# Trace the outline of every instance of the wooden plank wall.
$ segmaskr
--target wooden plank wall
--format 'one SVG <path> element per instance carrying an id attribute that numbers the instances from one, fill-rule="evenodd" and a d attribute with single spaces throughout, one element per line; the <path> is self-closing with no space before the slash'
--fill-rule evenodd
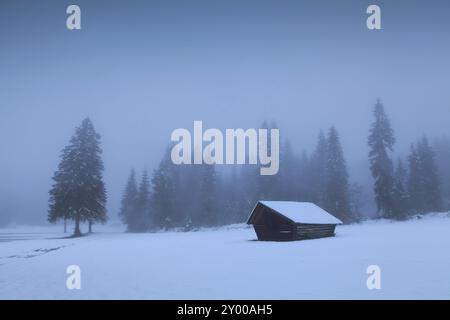
<path id="1" fill-rule="evenodd" d="M 302 224 L 298 223 L 296 226 L 296 230 L 294 238 L 299 240 L 304 239 L 310 239 L 328 237 L 335 235 L 335 224 Z"/>

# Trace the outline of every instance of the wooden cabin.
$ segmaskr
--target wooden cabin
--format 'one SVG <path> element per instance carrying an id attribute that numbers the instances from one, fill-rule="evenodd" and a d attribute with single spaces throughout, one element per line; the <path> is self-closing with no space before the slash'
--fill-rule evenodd
<path id="1" fill-rule="evenodd" d="M 268 241 L 289 241 L 330 237 L 335 235 L 335 228 L 337 224 L 342 224 L 341 221 L 323 209 L 312 203 L 306 202 L 276 201 L 259 201 L 254 208 L 247 222 L 253 226 L 259 240 Z"/>

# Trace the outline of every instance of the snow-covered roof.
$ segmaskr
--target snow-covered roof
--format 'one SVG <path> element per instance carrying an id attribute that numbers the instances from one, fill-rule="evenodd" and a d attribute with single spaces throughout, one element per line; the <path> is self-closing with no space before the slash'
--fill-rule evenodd
<path id="1" fill-rule="evenodd" d="M 324 224 L 342 224 L 342 221 L 341 221 L 329 213 L 313 203 L 307 202 L 279 201 L 258 201 L 263 205 L 272 209 L 296 223 Z"/>

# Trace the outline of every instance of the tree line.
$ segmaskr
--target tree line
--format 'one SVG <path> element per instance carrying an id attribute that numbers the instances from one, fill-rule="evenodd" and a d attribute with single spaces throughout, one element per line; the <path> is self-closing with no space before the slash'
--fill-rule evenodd
<path id="1" fill-rule="evenodd" d="M 234 166 L 230 172 L 218 172 L 214 165 L 175 166 L 171 162 L 168 148 L 158 168 L 154 171 L 151 179 L 144 173 L 138 187 L 135 171 L 131 171 L 122 201 L 120 216 L 130 232 L 152 230 L 180 228 L 188 230 L 192 228 L 244 222 L 255 204 L 259 200 L 309 201 L 315 203 L 346 223 L 358 222 L 364 215 L 361 211 L 363 199 L 363 186 L 350 181 L 345 158 L 338 131 L 335 127 L 330 127 L 327 132 L 319 131 L 315 149 L 310 154 L 303 152 L 299 155 L 294 153 L 290 140 L 284 137 L 280 151 L 280 172 L 273 176 L 261 176 L 256 168 L 249 166 Z M 441 142 L 439 149 L 443 155 L 440 168 L 437 166 L 435 153 L 426 136 L 412 144 L 410 153 L 406 160 L 398 158 L 394 164 L 393 158 L 395 139 L 394 130 L 380 100 L 374 106 L 374 120 L 371 126 L 368 137 L 370 170 L 374 179 L 373 191 L 379 217 L 400 220 L 406 219 L 413 215 L 450 209 L 450 187 L 448 181 L 444 191 L 441 187 L 440 176 L 450 178 L 450 143 Z M 265 121 L 261 127 L 266 129 L 277 128 L 275 123 Z"/>
<path id="2" fill-rule="evenodd" d="M 316 146 L 312 152 L 295 153 L 288 137 L 281 137 L 280 158 L 280 171 L 274 176 L 260 176 L 259 167 L 251 165 L 236 165 L 229 167 L 210 165 L 173 165 L 170 156 L 170 145 L 166 150 L 157 168 L 149 174 L 146 170 L 138 177 L 134 169 L 130 172 L 122 198 L 119 216 L 129 232 L 140 232 L 176 229 L 188 230 L 201 227 L 211 227 L 228 224 L 245 222 L 252 209 L 258 200 L 306 201 L 315 203 L 346 223 L 356 222 L 364 217 L 361 207 L 364 202 L 364 187 L 350 180 L 344 153 L 338 131 L 334 126 L 318 133 Z M 373 190 L 379 217 L 401 220 L 413 215 L 450 209 L 450 140 L 446 138 L 438 139 L 433 146 L 425 136 L 413 143 L 407 157 L 393 160 L 395 140 L 394 130 L 381 102 L 377 101 L 373 110 L 374 120 L 370 128 L 368 138 L 370 170 L 374 179 Z M 75 220 L 74 236 L 80 236 L 80 222 L 88 222 L 90 232 L 94 223 L 106 222 L 106 192 L 102 177 L 104 168 L 101 157 L 100 136 L 95 130 L 90 118 L 86 118 L 76 130 L 68 145 L 62 150 L 60 163 L 52 178 L 54 182 L 50 191 L 48 219 L 52 223 L 62 220 Z M 264 122 L 260 127 L 266 129 L 277 128 L 276 122 Z"/>
<path id="3" fill-rule="evenodd" d="M 400 158 L 394 163 L 392 157 L 395 141 L 394 131 L 382 104 L 378 99 L 374 109 L 374 121 L 371 127 L 368 142 L 370 149 L 369 155 L 370 167 L 374 180 L 374 192 L 379 216 L 390 219 L 403 220 L 415 214 L 420 214 L 449 210 L 449 193 L 441 191 L 441 181 L 439 171 L 443 172 L 449 169 L 450 157 L 446 158 L 449 162 L 442 164 L 441 171 L 436 164 L 436 154 L 425 135 L 415 143 L 411 144 L 410 151 L 406 161 Z M 450 175 L 440 174 L 444 178 L 450 179 Z M 443 194 L 447 195 L 444 201 Z"/>
<path id="4" fill-rule="evenodd" d="M 228 170 L 219 171 L 215 165 L 200 165 L 178 166 L 173 164 L 170 159 L 170 148 L 167 149 L 163 158 L 151 178 L 145 170 L 140 179 L 136 179 L 136 172 L 131 170 L 121 203 L 120 216 L 130 232 L 138 232 L 165 229 L 180 229 L 188 230 L 192 228 L 207 227 L 244 222 L 258 200 L 308 201 L 316 203 L 347 223 L 358 221 L 360 213 L 352 210 L 348 172 L 338 132 L 332 126 L 326 133 L 320 132 L 316 149 L 309 157 L 305 152 L 300 157 L 294 153 L 289 139 L 283 139 L 280 154 L 280 170 L 277 175 L 269 176 L 260 175 L 259 170 L 256 166 L 234 166 Z M 276 124 L 264 122 L 261 127 L 267 129 L 276 128 Z"/>

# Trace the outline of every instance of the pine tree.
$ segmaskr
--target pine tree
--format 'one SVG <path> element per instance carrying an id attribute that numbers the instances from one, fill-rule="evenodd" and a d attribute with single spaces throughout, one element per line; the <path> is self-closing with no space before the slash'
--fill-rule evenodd
<path id="1" fill-rule="evenodd" d="M 409 208 L 409 194 L 407 188 L 407 171 L 401 159 L 398 159 L 397 166 L 395 171 L 393 189 L 393 197 L 394 201 L 393 212 L 393 218 L 398 220 L 402 220 L 406 219 L 408 214 Z"/>
<path id="2" fill-rule="evenodd" d="M 326 187 L 326 174 L 325 176 L 327 161 L 327 141 L 324 132 L 321 130 L 319 133 L 317 145 L 312 155 L 311 164 L 311 178 L 312 200 L 316 204 L 321 207 L 325 207 Z"/>
<path id="3" fill-rule="evenodd" d="M 440 179 L 441 192 L 443 199 L 443 209 L 449 212 L 450 208 L 450 139 L 444 135 L 442 138 L 436 139 L 433 145 L 433 149 L 436 155 L 436 165 L 438 169 L 438 175 Z"/>
<path id="4" fill-rule="evenodd" d="M 200 185 L 199 201 L 200 205 L 200 209 L 199 214 L 196 218 L 197 218 L 196 224 L 206 226 L 208 227 L 218 225 L 218 215 L 217 196 L 216 192 L 217 184 L 217 178 L 215 169 L 215 165 L 202 165 L 202 171 L 201 180 L 199 181 Z"/>
<path id="5" fill-rule="evenodd" d="M 443 203 L 440 188 L 440 184 L 437 167 L 436 166 L 434 152 L 428 142 L 427 138 L 425 137 L 414 145 L 412 145 L 409 157 L 409 171 L 408 188 L 411 200 L 410 201 L 412 213 L 425 213 L 442 210 L 442 205 Z"/>
<path id="6" fill-rule="evenodd" d="M 374 187 L 375 198 L 378 210 L 384 218 L 392 218 L 393 214 L 393 207 L 394 201 L 392 192 L 393 190 L 393 164 L 388 154 L 393 148 L 395 141 L 393 129 L 391 127 L 390 121 L 384 110 L 384 108 L 379 99 L 375 105 L 374 112 L 375 120 L 371 127 L 368 142 L 370 149 L 369 153 L 370 167 L 372 174 L 375 180 Z"/>
<path id="7" fill-rule="evenodd" d="M 137 211 L 138 189 L 134 170 L 132 170 L 129 176 L 125 191 L 121 203 L 121 208 L 119 214 L 122 221 L 127 227 L 127 232 L 132 232 L 136 223 L 135 222 Z"/>
<path id="8" fill-rule="evenodd" d="M 348 175 L 342 149 L 337 130 L 333 127 L 331 127 L 328 133 L 327 140 L 327 145 L 325 175 L 325 187 L 324 208 L 335 215 L 345 223 L 349 223 L 355 221 L 350 211 L 349 194 Z"/>
<path id="9" fill-rule="evenodd" d="M 136 205 L 136 213 L 133 220 L 132 225 L 132 232 L 143 232 L 148 230 L 150 223 L 149 219 L 150 211 L 150 183 L 147 170 L 144 170 L 139 186 L 138 191 Z"/>
<path id="10" fill-rule="evenodd" d="M 408 157 L 409 169 L 409 173 L 408 177 L 407 188 L 410 200 L 409 199 L 410 213 L 414 214 L 422 211 L 421 207 L 422 201 L 424 197 L 423 193 L 423 189 L 421 185 L 421 180 L 420 161 L 418 151 L 413 143 L 410 148 L 410 153 Z"/>
<path id="11" fill-rule="evenodd" d="M 194 227 L 198 227 L 197 223 L 198 219 L 196 218 L 200 211 L 200 203 L 199 199 L 201 175 L 202 171 L 202 166 L 198 165 L 192 165 L 194 166 L 181 167 L 178 171 L 178 184 L 176 197 L 177 201 L 173 204 L 178 208 L 183 208 L 178 213 L 180 220 L 186 231 Z"/>
<path id="12" fill-rule="evenodd" d="M 93 125 L 89 118 L 85 118 L 82 122 L 81 126 L 77 127 L 75 134 L 71 139 L 69 145 L 63 149 L 59 166 L 53 177 L 54 183 L 50 191 L 49 208 L 48 221 L 54 223 L 61 219 L 71 219 L 75 221 L 74 236 L 81 236 L 80 223 L 86 221 L 89 223 L 89 231 L 91 231 L 91 227 L 94 222 L 105 222 L 107 218 L 105 206 L 106 202 L 106 191 L 102 180 L 103 164 L 101 157 L 100 136 L 95 130 Z"/>
<path id="13" fill-rule="evenodd" d="M 352 214 L 353 218 L 355 222 L 360 221 L 363 217 L 362 208 L 365 201 L 364 192 L 364 187 L 361 185 L 357 183 L 352 183 L 349 188 L 349 199 L 350 211 Z"/>
<path id="14" fill-rule="evenodd" d="M 153 173 L 152 181 L 153 193 L 151 199 L 151 209 L 153 217 L 153 223 L 155 228 L 161 228 L 168 229 L 174 227 L 185 225 L 186 218 L 181 215 L 185 212 L 178 205 L 178 197 L 177 193 L 179 181 L 178 180 L 178 173 L 174 165 L 170 159 L 170 149 L 168 148 L 159 166 Z"/>
<path id="15" fill-rule="evenodd" d="M 421 141 L 417 145 L 417 150 L 419 157 L 419 162 L 421 179 L 420 183 L 423 190 L 422 209 L 425 213 L 429 212 L 438 211 L 442 210 L 442 201 L 440 189 L 440 183 L 435 162 L 435 155 L 426 137 L 423 137 Z"/>

